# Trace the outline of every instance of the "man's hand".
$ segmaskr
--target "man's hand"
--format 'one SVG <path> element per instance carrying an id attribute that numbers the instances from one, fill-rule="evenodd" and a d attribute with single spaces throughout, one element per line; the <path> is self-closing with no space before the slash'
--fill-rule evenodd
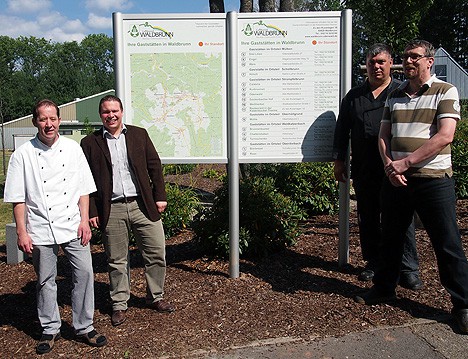
<path id="1" fill-rule="evenodd" d="M 32 254 L 33 246 L 31 238 L 28 233 L 24 232 L 23 234 L 18 234 L 18 241 L 17 239 L 18 248 L 25 253 L 29 255 L 31 255 Z"/>
<path id="2" fill-rule="evenodd" d="M 31 255 L 33 248 L 32 240 L 28 232 L 27 232 L 25 220 L 26 206 L 24 202 L 13 203 L 13 212 L 16 224 L 17 242 L 18 248 L 26 254 Z"/>
<path id="3" fill-rule="evenodd" d="M 405 159 L 402 159 L 398 160 L 392 161 L 385 165 L 384 169 L 387 176 L 389 176 L 393 174 L 396 175 L 400 175 L 407 171 L 409 167 L 410 167 Z"/>
<path id="4" fill-rule="evenodd" d="M 402 160 L 391 161 L 387 163 L 384 167 L 385 173 L 389 179 L 391 184 L 396 187 L 405 186 L 407 185 L 407 179 L 403 174 L 409 167 L 405 159 L 400 159 Z"/>
<path id="5" fill-rule="evenodd" d="M 85 221 L 81 221 L 78 228 L 78 238 L 81 238 L 81 244 L 84 246 L 86 246 L 89 242 L 91 240 L 92 234 L 88 221 L 87 220 Z"/>
<path id="6" fill-rule="evenodd" d="M 163 213 L 167 206 L 167 202 L 165 201 L 157 201 L 156 204 L 157 208 L 159 213 Z"/>
<path id="7" fill-rule="evenodd" d="M 345 162 L 340 160 L 335 160 L 334 163 L 334 175 L 336 180 L 340 182 L 346 182 L 348 178 L 347 177 L 347 170 Z"/>
<path id="8" fill-rule="evenodd" d="M 99 228 L 99 217 L 92 217 L 94 218 L 90 218 L 89 222 L 91 227 L 95 228 Z"/>
<path id="9" fill-rule="evenodd" d="M 396 187 L 405 186 L 407 186 L 407 180 L 405 176 L 404 175 L 390 174 L 392 175 L 388 176 L 389 179 L 391 184 Z"/>

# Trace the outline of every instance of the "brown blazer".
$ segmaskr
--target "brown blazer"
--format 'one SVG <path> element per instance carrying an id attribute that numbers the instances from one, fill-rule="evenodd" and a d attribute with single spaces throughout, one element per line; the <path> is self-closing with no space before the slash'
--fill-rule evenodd
<path id="1" fill-rule="evenodd" d="M 158 221 L 161 217 L 156 206 L 156 201 L 165 201 L 167 200 L 161 162 L 158 154 L 146 130 L 135 126 L 126 125 L 127 131 L 125 135 L 129 165 L 133 170 L 142 199 L 145 207 L 143 211 L 151 221 Z M 103 136 L 103 128 L 100 129 L 82 139 L 81 144 L 82 148 L 90 166 L 96 185 L 97 191 L 90 195 L 90 199 L 89 218 L 99 217 L 100 225 L 100 229 L 105 229 L 109 218 L 113 185 L 112 166 L 110 152 L 107 145 L 107 141 Z"/>

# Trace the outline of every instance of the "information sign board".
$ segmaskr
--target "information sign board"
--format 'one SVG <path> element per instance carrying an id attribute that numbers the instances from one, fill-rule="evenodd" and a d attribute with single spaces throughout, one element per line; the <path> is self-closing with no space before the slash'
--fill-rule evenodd
<path id="1" fill-rule="evenodd" d="M 120 57 L 121 63 L 119 67 L 123 74 L 119 92 L 124 94 L 125 122 L 146 128 L 163 161 L 178 163 L 191 162 L 200 163 L 209 162 L 222 163 L 227 161 L 226 96 L 226 46 L 225 15 L 215 16 L 208 14 L 174 15 L 128 15 L 118 14 L 114 19 L 114 28 L 118 29 L 118 36 L 122 45 Z"/>
<path id="2" fill-rule="evenodd" d="M 340 56 L 341 12 L 295 13 L 288 17 L 280 13 L 272 14 L 238 14 L 238 64 L 239 162 L 280 162 L 331 161 L 333 135 L 340 99 Z"/>

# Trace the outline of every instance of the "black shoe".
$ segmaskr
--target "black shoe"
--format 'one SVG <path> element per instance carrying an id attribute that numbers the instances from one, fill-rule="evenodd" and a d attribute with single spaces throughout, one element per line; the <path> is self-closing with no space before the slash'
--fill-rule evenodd
<path id="1" fill-rule="evenodd" d="M 365 269 L 359 274 L 358 279 L 361 281 L 370 281 L 373 279 L 374 275 L 375 274 L 373 270 L 369 269 Z"/>
<path id="2" fill-rule="evenodd" d="M 419 277 L 418 274 L 411 273 L 409 274 L 402 274 L 400 277 L 399 284 L 401 287 L 415 291 L 419 290 L 423 287 L 423 283 Z"/>
<path id="3" fill-rule="evenodd" d="M 457 323 L 460 330 L 462 334 L 468 334 L 468 309 L 461 309 L 455 310 L 456 309 L 452 310 L 452 314 L 454 317 Z"/>
<path id="4" fill-rule="evenodd" d="M 387 293 L 379 290 L 374 286 L 367 292 L 360 295 L 356 295 L 354 298 L 355 302 L 362 304 L 369 305 L 373 305 L 392 301 L 396 299 L 395 292 L 391 292 Z"/>

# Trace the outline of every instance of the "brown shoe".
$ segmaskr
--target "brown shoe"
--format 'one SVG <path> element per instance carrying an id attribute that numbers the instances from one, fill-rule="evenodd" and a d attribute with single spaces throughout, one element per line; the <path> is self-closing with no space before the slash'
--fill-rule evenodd
<path id="1" fill-rule="evenodd" d="M 101 347 L 107 344 L 107 340 L 105 336 L 103 335 L 98 334 L 96 330 L 93 329 L 93 330 L 85 334 L 79 335 L 77 336 L 77 340 L 85 343 L 91 346 L 96 347 Z"/>
<path id="2" fill-rule="evenodd" d="M 42 334 L 41 338 L 36 347 L 36 353 L 39 354 L 44 354 L 50 352 L 54 346 L 55 341 L 59 339 L 60 339 L 61 335 L 59 331 L 58 333 L 54 334 Z"/>
<path id="3" fill-rule="evenodd" d="M 159 300 L 159 301 L 149 304 L 149 307 L 161 313 L 170 313 L 175 311 L 175 308 L 169 303 L 163 300 Z"/>
<path id="4" fill-rule="evenodd" d="M 114 310 L 111 317 L 111 322 L 113 326 L 117 326 L 125 322 L 126 320 L 126 310 Z"/>

